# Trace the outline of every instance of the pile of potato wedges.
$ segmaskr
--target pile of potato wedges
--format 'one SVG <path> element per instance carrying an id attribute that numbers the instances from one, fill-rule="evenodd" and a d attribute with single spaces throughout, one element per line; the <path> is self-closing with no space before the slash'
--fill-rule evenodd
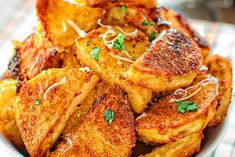
<path id="1" fill-rule="evenodd" d="M 217 55 L 210 55 L 210 44 L 192 28 L 183 16 L 169 9 L 157 6 L 157 0 L 37 0 L 35 5 L 38 21 L 38 28 L 24 41 L 13 41 L 14 55 L 9 64 L 9 69 L 0 82 L 0 133 L 10 140 L 18 150 L 29 156 L 36 157 L 52 156 L 105 157 L 126 157 L 130 156 L 153 157 L 190 157 L 200 152 L 203 132 L 207 127 L 216 127 L 224 119 L 231 103 L 232 87 L 232 66 L 230 60 Z"/>

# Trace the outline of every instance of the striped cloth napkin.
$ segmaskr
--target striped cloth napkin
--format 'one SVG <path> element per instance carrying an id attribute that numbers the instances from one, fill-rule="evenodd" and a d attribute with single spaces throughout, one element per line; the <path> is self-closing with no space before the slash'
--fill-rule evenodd
<path id="1" fill-rule="evenodd" d="M 0 62 L 0 75 L 6 70 L 8 62 L 12 55 L 11 40 L 13 39 L 22 40 L 32 33 L 35 29 L 36 24 L 37 20 L 34 11 L 34 0 L 0 0 Z M 231 58 L 233 61 L 233 65 L 235 68 L 235 26 L 227 24 L 206 22 L 207 21 L 190 20 L 190 22 L 195 29 L 204 36 L 208 39 L 212 46 L 212 54 L 219 54 L 222 56 Z M 233 104 L 230 108 L 231 115 L 230 113 L 229 117 L 230 121 L 230 125 L 228 130 L 223 140 L 217 148 L 212 155 L 212 157 L 235 157 L 235 108 Z M 9 156 L 5 151 L 0 148 L 0 155 L 5 157 Z M 232 97 L 235 97 L 234 93 Z"/>

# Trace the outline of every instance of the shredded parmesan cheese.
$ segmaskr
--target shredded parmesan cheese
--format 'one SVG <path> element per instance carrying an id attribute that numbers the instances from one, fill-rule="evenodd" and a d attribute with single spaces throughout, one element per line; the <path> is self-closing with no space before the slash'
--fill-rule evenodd
<path id="1" fill-rule="evenodd" d="M 126 36 L 135 37 L 137 35 L 138 31 L 136 28 L 133 32 L 126 32 L 121 28 L 118 26 L 115 27 Z"/>
<path id="2" fill-rule="evenodd" d="M 170 102 L 177 102 L 186 100 L 192 97 L 196 94 L 205 86 L 209 84 L 216 84 L 216 95 L 218 95 L 218 79 L 210 75 L 208 75 L 205 79 L 201 81 L 197 84 L 193 86 L 189 87 L 184 90 L 185 89 L 179 89 L 174 92 L 173 95 L 177 95 L 182 93 L 183 95 L 182 94 L 181 98 L 176 99 L 174 98 L 170 99 Z M 194 90 L 190 95 L 189 92 L 190 91 L 191 91 Z"/>
<path id="3" fill-rule="evenodd" d="M 65 33 L 67 30 L 67 26 L 65 22 L 63 20 L 62 24 L 63 32 Z"/>
<path id="4" fill-rule="evenodd" d="M 78 71 L 86 72 L 90 72 L 92 70 L 88 67 L 82 67 L 78 69 L 80 70 Z"/>
<path id="5" fill-rule="evenodd" d="M 83 38 L 84 37 L 86 36 L 86 32 L 78 27 L 76 24 L 77 23 L 75 23 L 71 20 L 67 20 L 67 23 L 71 25 L 72 28 L 76 31 L 79 36 Z"/>
<path id="6" fill-rule="evenodd" d="M 110 29 L 112 29 L 112 26 L 108 25 L 105 25 L 101 23 L 101 19 L 98 19 L 97 23 L 102 27 Z"/>
<path id="7" fill-rule="evenodd" d="M 208 69 L 208 67 L 204 65 L 203 64 L 200 68 L 200 71 L 207 71 Z"/>
<path id="8" fill-rule="evenodd" d="M 127 51 L 123 50 L 122 52 L 129 58 L 132 59 L 132 57 Z"/>
<path id="9" fill-rule="evenodd" d="M 45 101 L 48 93 L 48 92 L 57 86 L 64 84 L 65 84 L 66 80 L 66 77 L 63 77 L 60 82 L 55 83 L 48 88 L 44 94 L 43 98 L 44 98 Z"/>
<path id="10" fill-rule="evenodd" d="M 116 33 L 114 30 L 108 30 L 105 32 L 106 33 L 100 36 L 102 37 L 105 44 L 109 49 L 112 49 L 113 46 L 115 41 L 117 38 Z M 111 40 L 107 40 L 107 37 L 111 35 L 114 36 L 116 36 L 115 38 Z"/>
<path id="11" fill-rule="evenodd" d="M 168 21 L 158 21 L 157 24 L 158 26 L 165 25 L 169 27 L 173 26 L 172 25 L 172 23 Z"/>
<path id="12" fill-rule="evenodd" d="M 79 6 L 84 6 L 86 4 L 80 4 L 73 0 L 64 0 L 64 2 L 66 2 Z"/>
<path id="13" fill-rule="evenodd" d="M 143 112 L 141 115 L 136 118 L 136 120 L 138 120 L 142 118 L 147 116 L 146 112 Z"/>
<path id="14" fill-rule="evenodd" d="M 134 63 L 134 61 L 128 58 L 123 57 L 116 55 L 112 53 L 110 53 L 112 57 L 113 57 L 121 61 L 121 60 L 127 62 Z"/>
<path id="15" fill-rule="evenodd" d="M 161 40 L 167 33 L 167 30 L 162 31 L 159 35 L 158 35 L 156 39 L 151 42 L 152 46 L 153 45 L 157 42 Z"/>

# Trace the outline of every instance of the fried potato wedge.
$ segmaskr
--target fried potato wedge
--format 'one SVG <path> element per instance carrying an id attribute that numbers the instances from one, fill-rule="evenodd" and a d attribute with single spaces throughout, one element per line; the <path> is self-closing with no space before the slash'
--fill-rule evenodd
<path id="1" fill-rule="evenodd" d="M 98 97 L 95 104 L 86 116 L 85 121 L 70 134 L 66 138 L 65 142 L 58 147 L 51 155 L 52 157 L 57 156 L 77 156 L 86 157 L 95 156 L 118 157 L 127 157 L 131 152 L 132 147 L 134 147 L 135 143 L 134 120 L 133 114 L 129 106 L 127 98 L 122 91 L 122 90 L 117 87 L 108 88 L 103 90 L 103 94 Z"/>
<path id="2" fill-rule="evenodd" d="M 200 67 L 202 63 L 203 58 L 197 45 L 190 39 L 181 33 L 174 31 L 168 30 L 163 34 L 161 39 L 152 44 L 148 50 L 139 58 L 135 62 L 126 73 L 126 78 L 131 82 L 135 84 L 152 90 L 158 92 L 167 91 L 177 89 L 183 87 L 189 86 L 193 81 L 198 72 Z"/>
<path id="3" fill-rule="evenodd" d="M 152 91 L 148 89 L 139 86 L 133 85 L 126 81 L 123 75 L 128 69 L 131 65 L 133 61 L 137 59 L 145 50 L 149 45 L 148 39 L 142 32 L 138 32 L 135 38 L 129 37 L 125 37 L 124 44 L 125 48 L 125 52 L 112 48 L 113 49 L 108 49 L 104 43 L 103 39 L 99 36 L 103 34 L 107 31 L 106 28 L 99 28 L 92 32 L 88 33 L 85 38 L 78 39 L 75 45 L 77 50 L 76 49 L 77 55 L 82 64 L 89 66 L 93 70 L 99 74 L 102 79 L 111 85 L 118 84 L 121 88 L 127 92 L 130 103 L 133 110 L 138 113 L 142 113 L 145 108 L 147 107 L 147 103 L 151 101 Z M 94 48 L 99 51 L 97 55 L 97 60 L 92 57 L 91 53 Z M 133 32 L 134 29 L 130 27 L 122 28 L 126 32 Z M 113 27 L 117 34 L 121 32 Z M 87 43 L 89 40 L 90 44 L 88 46 Z M 124 53 L 128 52 L 128 56 Z"/>
<path id="4" fill-rule="evenodd" d="M 66 2 L 62 0 L 37 0 L 36 5 L 37 16 L 38 16 L 40 21 L 41 21 L 43 28 L 46 33 L 47 36 L 52 43 L 62 46 L 70 46 L 74 43 L 75 39 L 81 35 L 84 35 L 85 32 L 89 32 L 97 27 L 97 20 L 102 18 L 104 10 L 100 8 L 92 8 L 88 6 L 80 6 Z"/>
<path id="5" fill-rule="evenodd" d="M 11 141 L 15 146 L 16 148 L 20 150 L 24 149 L 24 144 L 21 137 L 17 127 L 16 124 L 15 114 L 16 94 L 16 89 L 17 81 L 15 80 L 3 80 L 5 81 L 0 81 L 0 133 L 7 137 L 7 139 Z"/>
<path id="6" fill-rule="evenodd" d="M 232 65 L 230 60 L 222 57 L 218 55 L 214 55 L 209 57 L 205 60 L 205 65 L 208 66 L 209 70 L 210 73 L 214 76 L 218 78 L 219 82 L 219 96 L 217 97 L 218 101 L 218 105 L 215 117 L 213 119 L 209 124 L 209 126 L 213 126 L 217 125 L 223 120 L 226 115 L 228 111 L 228 109 L 231 103 L 232 89 Z"/>
<path id="7" fill-rule="evenodd" d="M 157 35 L 159 31 L 155 23 L 147 14 L 143 9 L 135 7 L 127 7 L 125 10 L 125 12 L 123 12 L 122 7 L 118 6 L 114 6 L 116 7 L 109 8 L 106 12 L 104 16 L 104 23 L 110 25 L 116 25 L 121 26 L 130 25 L 135 27 L 144 32 L 150 39 L 150 41 L 154 40 Z"/>
<path id="8" fill-rule="evenodd" d="M 150 153 L 139 157 L 180 157 L 190 157 L 199 152 L 200 151 L 201 141 L 202 137 L 203 139 L 203 134 L 201 133 L 196 133 L 191 135 L 190 135 L 179 140 L 175 142 L 170 142 L 162 146 L 156 148 Z"/>
<path id="9" fill-rule="evenodd" d="M 102 95 L 109 87 L 106 83 L 102 82 L 98 82 L 100 83 L 97 83 L 93 90 L 92 90 L 84 101 L 77 107 L 76 112 L 72 115 L 70 119 L 66 125 L 62 133 L 63 137 L 64 136 L 68 134 L 73 131 L 73 129 L 80 126 L 85 119 L 86 114 L 88 113 L 96 101 L 98 96 Z"/>
<path id="10" fill-rule="evenodd" d="M 37 33 L 30 35 L 23 43 L 17 42 L 14 43 L 15 51 L 15 55 L 12 59 L 9 65 L 9 69 L 11 72 L 12 77 L 15 78 L 19 79 L 20 81 L 27 80 L 31 79 L 44 70 L 51 68 L 58 68 L 63 66 L 76 67 L 80 64 L 79 63 L 73 53 L 73 51 L 68 48 L 66 49 L 62 47 L 53 45 L 52 43 L 45 38 L 45 34 L 43 33 Z"/>
<path id="11" fill-rule="evenodd" d="M 196 91 L 197 91 L 195 95 L 185 101 L 192 102 L 197 105 L 197 111 L 190 111 L 183 114 L 179 112 L 179 107 L 176 102 L 170 101 L 177 96 L 174 93 L 164 98 L 158 102 L 148 110 L 136 119 L 136 130 L 138 134 L 142 141 L 146 142 L 159 143 L 164 143 L 173 142 L 182 138 L 190 135 L 197 132 L 201 132 L 207 125 L 211 121 L 215 114 L 216 110 L 217 103 L 216 94 L 216 90 L 217 84 L 212 82 L 204 85 L 198 85 L 202 80 L 209 79 L 205 74 L 200 74 L 194 82 L 196 86 L 191 86 L 191 90 L 188 94 L 190 95 Z"/>
<path id="12" fill-rule="evenodd" d="M 181 14 L 177 13 L 176 14 L 173 10 L 162 7 L 158 7 L 160 8 L 157 8 L 157 13 L 154 12 L 153 18 L 160 30 L 168 29 L 169 26 L 171 26 L 175 29 L 183 33 L 190 38 L 195 41 L 201 50 L 201 52 L 204 58 L 206 58 L 210 53 L 210 45 L 206 40 L 206 39 L 202 37 L 199 33 L 192 28 L 188 22 Z"/>
<path id="13" fill-rule="evenodd" d="M 18 89 L 19 91 L 18 95 L 19 95 L 18 101 L 16 109 L 16 121 L 21 135 L 28 151 L 31 156 L 44 156 L 47 152 L 52 146 L 59 136 L 63 130 L 67 122 L 76 109 L 76 106 L 82 102 L 93 88 L 99 79 L 95 74 L 82 72 L 77 69 L 64 68 L 62 69 L 50 69 L 41 73 L 32 79 L 26 82 Z"/>

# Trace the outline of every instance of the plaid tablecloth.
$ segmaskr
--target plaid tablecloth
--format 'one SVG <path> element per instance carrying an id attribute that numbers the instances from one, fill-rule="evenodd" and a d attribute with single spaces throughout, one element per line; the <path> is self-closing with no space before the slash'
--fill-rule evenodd
<path id="1" fill-rule="evenodd" d="M 36 19 L 34 11 L 34 0 L 0 0 L 0 74 L 6 70 L 8 62 L 12 55 L 11 49 L 11 40 L 13 39 L 22 40 L 35 30 L 36 23 Z M 212 53 L 217 53 L 223 56 L 231 58 L 233 61 L 233 65 L 235 68 L 235 26 L 226 24 L 218 23 L 213 23 L 204 21 L 194 20 L 190 20 L 194 28 L 200 32 L 204 36 L 209 40 L 212 45 Z M 235 108 L 232 104 L 231 109 L 230 120 L 230 125 L 228 130 L 221 144 L 220 144 L 212 155 L 214 157 L 235 157 Z M 0 148 L 0 156 L 5 157 L 10 156 Z M 232 95 L 235 97 L 235 94 Z"/>

